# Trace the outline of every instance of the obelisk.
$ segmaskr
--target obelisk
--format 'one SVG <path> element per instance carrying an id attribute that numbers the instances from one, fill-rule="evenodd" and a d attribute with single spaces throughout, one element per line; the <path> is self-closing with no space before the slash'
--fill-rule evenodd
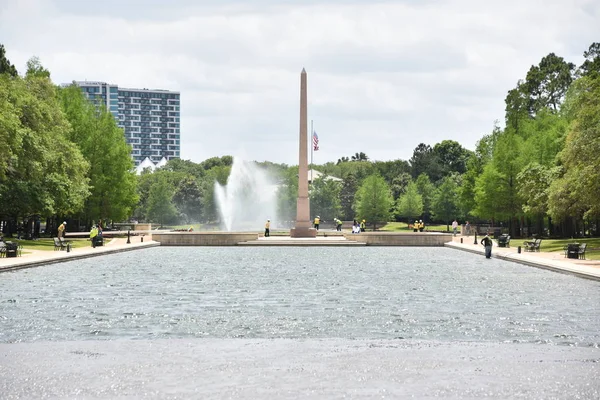
<path id="1" fill-rule="evenodd" d="M 304 67 L 301 73 L 300 88 L 300 121 L 299 144 L 299 160 L 297 212 L 295 227 L 291 229 L 290 237 L 316 237 L 316 229 L 311 228 L 310 213 L 310 206 L 308 194 L 308 143 L 307 124 L 308 120 L 307 111 L 307 75 Z"/>

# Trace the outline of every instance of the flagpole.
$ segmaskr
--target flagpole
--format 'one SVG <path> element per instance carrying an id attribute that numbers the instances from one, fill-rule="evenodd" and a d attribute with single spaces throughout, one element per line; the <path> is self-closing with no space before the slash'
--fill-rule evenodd
<path id="1" fill-rule="evenodd" d="M 313 182 L 313 171 L 314 167 L 313 162 L 314 140 L 314 134 L 313 121 L 311 118 L 311 141 L 310 139 L 311 147 L 311 186 Z"/>

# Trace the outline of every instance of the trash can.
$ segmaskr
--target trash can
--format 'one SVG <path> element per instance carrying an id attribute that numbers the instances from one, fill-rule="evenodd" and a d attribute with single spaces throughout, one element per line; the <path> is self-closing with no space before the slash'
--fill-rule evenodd
<path id="1" fill-rule="evenodd" d="M 503 234 L 498 237 L 498 247 L 507 247 L 508 239 L 508 235 L 504 234 Z"/>
<path id="2" fill-rule="evenodd" d="M 579 255 L 578 256 L 579 250 L 579 244 L 568 244 L 567 249 L 567 258 L 574 259 L 578 259 Z"/>
<path id="3" fill-rule="evenodd" d="M 7 258 L 12 257 L 17 257 L 18 249 L 18 243 L 6 242 L 6 256 Z"/>

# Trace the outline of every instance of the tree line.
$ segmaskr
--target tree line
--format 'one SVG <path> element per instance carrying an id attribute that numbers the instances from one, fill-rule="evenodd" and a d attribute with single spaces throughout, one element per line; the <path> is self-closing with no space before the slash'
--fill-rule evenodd
<path id="1" fill-rule="evenodd" d="M 448 224 L 455 218 L 506 227 L 513 236 L 545 233 L 553 235 L 573 236 L 585 232 L 597 234 L 600 209 L 600 88 L 600 43 L 593 43 L 584 53 L 584 61 L 579 67 L 550 52 L 507 92 L 504 127 L 497 124 L 478 141 L 474 151 L 468 150 L 455 141 L 445 140 L 433 145 L 419 143 L 409 160 L 373 161 L 363 152 L 311 167 L 323 173 L 323 177 L 314 180 L 310 187 L 311 213 L 326 221 L 336 217 L 345 220 L 364 219 L 377 225 L 393 220 L 411 222 L 415 219 Z M 153 173 L 146 171 L 137 177 L 123 133 L 110 113 L 103 107 L 90 103 L 75 85 L 60 89 L 52 84 L 49 73 L 35 57 L 28 62 L 26 72 L 22 78 L 6 58 L 0 45 L 0 140 L 7 145 L 0 147 L 0 217 L 6 221 L 43 217 L 51 224 L 67 217 L 82 226 L 88 226 L 98 219 L 119 221 L 129 218 L 161 224 L 220 223 L 214 191 L 214 183 L 226 184 L 233 162 L 232 156 L 212 157 L 199 163 L 175 158 Z M 294 220 L 296 212 L 298 167 L 264 161 L 257 164 L 269 172 L 278 182 L 277 202 L 279 219 Z"/>

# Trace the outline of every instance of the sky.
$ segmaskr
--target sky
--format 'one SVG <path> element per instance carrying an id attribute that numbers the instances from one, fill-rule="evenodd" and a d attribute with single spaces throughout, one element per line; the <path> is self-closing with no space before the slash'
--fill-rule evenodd
<path id="1" fill-rule="evenodd" d="M 595 41 L 600 41 L 600 2 L 596 0 L 515 0 L 491 1 L 469 0 L 212 0 L 0 0 L 0 42 L 5 45 L 8 57 L 22 74 L 29 57 L 38 56 L 56 84 L 80 80 L 105 81 L 122 87 L 167 89 L 181 92 L 181 158 L 199 162 L 209 157 L 231 155 L 253 160 L 298 165 L 299 107 L 300 72 L 305 67 L 308 79 L 308 117 L 319 137 L 321 148 L 312 155 L 318 165 L 363 151 L 372 160 L 410 159 L 417 144 L 433 145 L 449 138 L 472 150 L 482 136 L 491 132 L 496 121 L 503 126 L 505 96 L 541 58 L 552 52 L 578 65 L 583 61 L 583 52 Z"/>

